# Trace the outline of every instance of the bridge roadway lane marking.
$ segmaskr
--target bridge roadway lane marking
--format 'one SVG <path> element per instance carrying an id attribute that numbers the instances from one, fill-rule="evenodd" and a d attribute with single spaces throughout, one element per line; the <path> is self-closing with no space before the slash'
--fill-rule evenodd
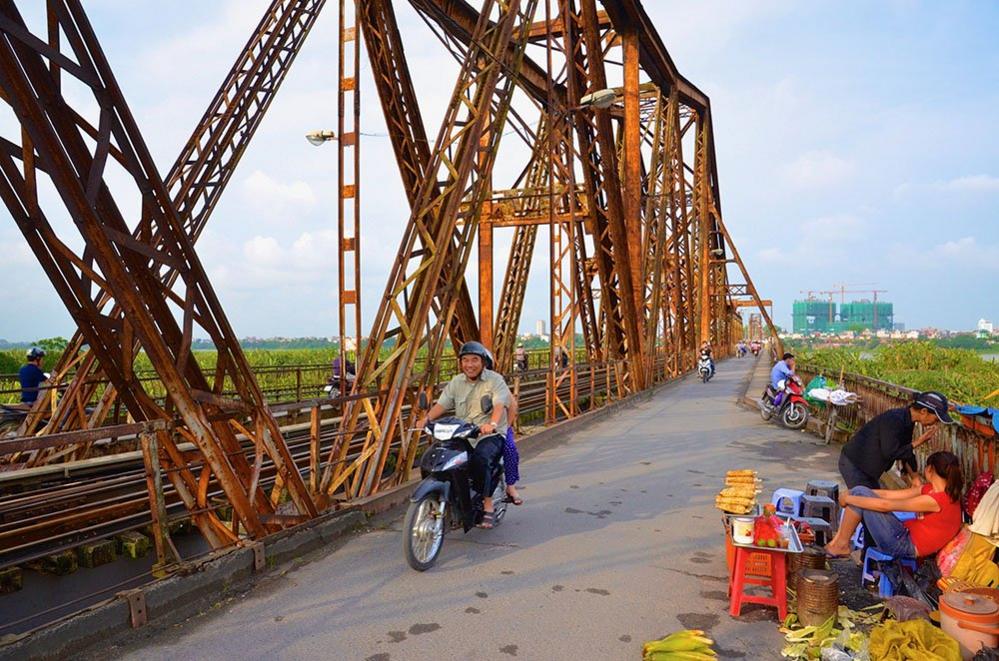
<path id="1" fill-rule="evenodd" d="M 524 507 L 511 507 L 506 521 L 492 532 L 449 533 L 437 567 L 423 574 L 410 570 L 402 557 L 399 517 L 297 567 L 276 570 L 241 599 L 232 600 L 180 626 L 102 652 L 136 658 L 317 658 L 383 661 L 414 659 L 638 659 L 642 642 L 682 628 L 704 628 L 716 639 L 722 658 L 777 659 L 782 642 L 774 610 L 750 605 L 738 621 L 727 614 L 725 557 L 722 529 L 712 502 L 727 469 L 753 467 L 766 479 L 764 497 L 779 484 L 802 485 L 809 478 L 835 478 L 836 453 L 808 436 L 763 423 L 758 415 L 735 406 L 752 363 L 751 359 L 721 361 L 716 378 L 706 385 L 691 377 L 576 434 L 571 442 L 545 451 L 522 466 Z"/>

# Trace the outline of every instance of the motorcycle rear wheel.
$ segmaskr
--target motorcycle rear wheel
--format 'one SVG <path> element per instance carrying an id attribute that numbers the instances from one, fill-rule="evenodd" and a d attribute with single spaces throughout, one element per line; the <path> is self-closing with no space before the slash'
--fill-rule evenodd
<path id="1" fill-rule="evenodd" d="M 410 567 L 418 571 L 425 571 L 434 566 L 442 549 L 445 526 L 436 517 L 440 502 L 440 494 L 430 494 L 416 502 L 409 503 L 403 526 L 403 549 L 406 560 Z"/>
<path id="2" fill-rule="evenodd" d="M 781 414 L 781 422 L 787 428 L 796 430 L 801 428 L 806 424 L 808 417 L 808 412 L 806 407 L 799 402 L 792 402 L 785 407 Z"/>
<path id="3" fill-rule="evenodd" d="M 768 421 L 772 418 L 773 414 L 773 407 L 760 401 L 760 408 L 761 416 L 764 421 Z"/>

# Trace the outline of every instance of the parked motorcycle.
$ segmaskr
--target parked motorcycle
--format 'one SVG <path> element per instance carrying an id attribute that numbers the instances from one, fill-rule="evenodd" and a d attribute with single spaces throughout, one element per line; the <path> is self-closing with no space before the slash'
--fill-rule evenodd
<path id="1" fill-rule="evenodd" d="M 781 387 L 775 389 L 772 385 L 768 384 L 759 402 L 762 418 L 767 421 L 775 417 L 786 427 L 790 429 L 801 429 L 807 422 L 809 415 L 809 409 L 804 397 L 804 387 L 801 380 L 797 376 L 793 376 L 780 382 Z"/>
<path id="2" fill-rule="evenodd" d="M 711 379 L 713 375 L 712 373 L 711 358 L 707 353 L 702 352 L 699 357 L 697 368 L 703 383 L 705 383 Z"/>
<path id="3" fill-rule="evenodd" d="M 411 497 L 403 525 L 403 552 L 409 566 L 418 571 L 426 571 L 436 563 L 442 548 L 445 534 L 449 529 L 462 528 L 466 533 L 481 522 L 483 513 L 483 495 L 474 490 L 470 467 L 471 445 L 468 440 L 478 438 L 479 426 L 455 417 L 444 417 L 428 423 L 423 430 L 433 441 L 420 460 L 421 481 Z M 492 495 L 494 505 L 493 526 L 499 526 L 506 513 L 504 470 L 500 459 L 492 480 L 495 487 Z M 492 399 L 486 394 L 481 403 L 482 410 L 487 413 L 492 410 Z M 418 404 L 422 410 L 427 408 L 426 395 L 421 392 Z"/>

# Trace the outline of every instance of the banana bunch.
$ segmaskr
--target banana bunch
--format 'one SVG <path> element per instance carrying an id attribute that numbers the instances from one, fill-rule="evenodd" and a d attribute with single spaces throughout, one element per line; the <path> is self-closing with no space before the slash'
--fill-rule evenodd
<path id="1" fill-rule="evenodd" d="M 705 636 L 703 630 L 684 630 L 669 635 L 659 640 L 647 642 L 643 647 L 643 661 L 711 661 L 717 657 L 716 652 L 712 649 L 713 641 Z"/>

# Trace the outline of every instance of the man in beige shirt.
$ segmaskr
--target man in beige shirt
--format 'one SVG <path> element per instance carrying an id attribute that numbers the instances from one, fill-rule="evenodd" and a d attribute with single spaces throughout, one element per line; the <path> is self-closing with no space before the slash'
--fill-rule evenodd
<path id="1" fill-rule="evenodd" d="M 473 449 L 470 459 L 470 467 L 474 486 L 483 496 L 484 517 L 480 527 L 492 529 L 494 508 L 492 494 L 494 487 L 492 476 L 502 454 L 504 440 L 508 425 L 508 408 L 512 400 L 512 396 L 503 378 L 497 373 L 484 367 L 490 359 L 488 351 L 480 342 L 471 341 L 463 344 L 459 351 L 460 372 L 446 385 L 438 400 L 419 424 L 419 428 L 453 410 L 456 417 L 480 426 L 480 434 L 477 438 L 468 440 Z M 488 413 L 482 410 L 481 402 L 483 395 L 490 395 L 493 403 L 493 409 Z"/>

